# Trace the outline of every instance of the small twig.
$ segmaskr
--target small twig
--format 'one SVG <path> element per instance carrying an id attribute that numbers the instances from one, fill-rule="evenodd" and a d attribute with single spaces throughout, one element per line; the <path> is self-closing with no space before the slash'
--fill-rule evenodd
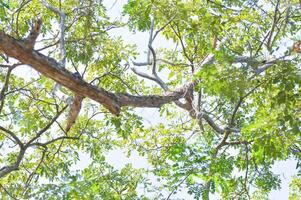
<path id="1" fill-rule="evenodd" d="M 61 109 L 62 110 L 58 112 L 47 125 L 36 134 L 36 136 L 31 139 L 27 142 L 26 146 L 30 146 L 30 144 L 38 138 L 52 126 L 52 125 L 65 110 L 68 106 L 65 106 L 65 107 Z"/>
<path id="2" fill-rule="evenodd" d="M 38 142 L 32 143 L 28 146 L 37 146 L 46 147 L 48 145 L 61 140 L 69 139 L 73 140 L 77 140 L 80 138 L 78 137 L 62 136 L 51 140 L 44 143 L 43 143 Z"/>
<path id="3" fill-rule="evenodd" d="M 10 130 L 7 129 L 1 126 L 0 125 L 0 130 L 4 131 L 6 133 L 14 139 L 15 143 L 19 145 L 20 147 L 20 148 L 24 146 L 20 139 L 17 137 L 15 133 Z"/>
<path id="4" fill-rule="evenodd" d="M 151 51 L 150 47 L 152 46 L 153 38 L 154 24 L 154 17 L 152 17 L 151 22 L 150 32 L 148 46 L 149 48 L 147 54 L 147 62 L 150 63 L 150 49 Z"/>
<path id="5" fill-rule="evenodd" d="M 60 47 L 61 61 L 60 63 L 63 68 L 65 68 L 66 62 L 66 56 L 65 39 L 65 32 L 66 28 L 65 24 L 66 18 L 66 14 L 59 9 L 56 8 L 50 5 L 46 2 L 43 0 L 39 1 L 48 9 L 56 13 L 56 14 L 60 16 L 60 26 L 59 24 L 60 30 Z"/>
<path id="6" fill-rule="evenodd" d="M 15 31 L 17 36 L 19 36 L 19 17 L 20 13 L 24 6 L 27 6 L 25 5 L 29 3 L 33 0 L 26 0 L 28 1 L 23 0 L 21 4 L 20 3 L 20 7 L 13 13 L 13 17 L 15 13 L 17 13 L 16 20 L 16 31 Z"/>
<path id="7" fill-rule="evenodd" d="M 184 184 L 184 181 L 193 173 L 189 172 L 188 175 L 185 176 L 174 188 L 169 194 L 166 199 L 167 200 L 169 200 L 171 196 L 177 189 L 183 182 Z"/>
<path id="8" fill-rule="evenodd" d="M 144 78 L 146 78 L 155 82 L 159 84 L 161 88 L 165 91 L 168 91 L 168 87 L 167 86 L 158 75 L 157 73 L 156 66 L 156 61 L 157 61 L 156 57 L 156 53 L 152 46 L 153 38 L 154 23 L 154 19 L 152 19 L 151 24 L 149 40 L 148 46 L 147 61 L 148 62 L 140 63 L 134 62 L 132 63 L 136 66 L 140 66 L 151 65 L 152 63 L 152 75 L 149 75 L 145 73 L 141 72 L 140 72 L 134 68 L 132 68 L 132 71 L 136 74 Z M 151 62 L 150 58 L 150 53 L 152 53 L 153 58 Z"/>
<path id="9" fill-rule="evenodd" d="M 158 34 L 166 28 L 173 20 L 176 16 L 175 14 L 172 18 L 171 16 L 171 20 L 170 18 L 161 28 L 156 31 L 152 39 L 152 43 L 154 41 Z"/>
<path id="10" fill-rule="evenodd" d="M 19 200 L 17 198 L 13 196 L 10 192 L 8 192 L 6 188 L 0 183 L 0 187 L 13 199 L 15 200 Z"/>
<path id="11" fill-rule="evenodd" d="M 34 170 L 30 173 L 25 183 L 25 188 L 23 194 L 24 195 L 25 195 L 27 191 L 27 187 L 28 188 L 30 183 L 36 172 L 38 170 L 42 163 L 44 159 L 46 154 L 47 148 L 45 148 L 42 153 L 41 159 L 40 160 L 38 164 Z"/>
<path id="12" fill-rule="evenodd" d="M 268 40 L 267 41 L 267 47 L 270 51 L 271 46 L 271 43 L 275 28 L 276 28 L 278 12 L 280 10 L 278 10 L 280 2 L 280 0 L 278 0 L 276 4 L 274 13 L 273 22 L 269 36 Z"/>
<path id="13" fill-rule="evenodd" d="M 9 81 L 11 74 L 12 70 L 17 66 L 22 64 L 17 63 L 19 64 L 15 64 L 11 66 L 9 66 L 7 73 L 5 77 L 5 79 L 4 84 L 0 93 L 0 102 L 1 100 L 0 107 L 0 112 L 1 114 L 4 104 L 4 99 L 6 95 L 5 92 L 7 91 L 9 83 Z"/>

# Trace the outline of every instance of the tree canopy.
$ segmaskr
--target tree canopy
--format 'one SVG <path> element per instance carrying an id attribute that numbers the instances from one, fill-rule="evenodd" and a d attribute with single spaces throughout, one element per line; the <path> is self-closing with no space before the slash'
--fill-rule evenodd
<path id="1" fill-rule="evenodd" d="M 301 11 L 301 3 L 297 0 L 130 0 L 124 3 L 122 17 L 114 19 L 109 17 L 108 10 L 101 0 L 0 0 L 0 197 L 4 199 L 174 199 L 177 193 L 186 193 L 197 199 L 209 199 L 211 195 L 218 195 L 223 199 L 266 199 L 271 190 L 280 189 L 280 177 L 271 170 L 276 161 L 295 159 L 299 170 L 301 159 L 301 70 Z M 107 153 L 114 149 L 121 149 L 129 155 L 134 152 L 147 159 L 150 167 L 136 168 L 129 164 L 120 170 L 116 169 L 107 162 Z M 129 30 L 132 35 L 138 32 L 145 32 L 145 52 L 139 51 L 134 43 L 111 33 L 118 30 L 120 35 Z M 298 199 L 300 188 L 300 178 L 296 177 L 290 186 L 296 190 L 291 195 L 291 199 Z M 83 155 L 90 159 L 84 169 L 75 170 L 76 164 L 81 162 Z M 155 108 L 159 114 L 156 119 L 146 113 L 151 108 Z M 165 47 L 159 47 L 158 40 L 170 43 Z M 143 108 L 144 115 L 136 108 Z M 152 120 L 151 126 L 144 120 Z"/>

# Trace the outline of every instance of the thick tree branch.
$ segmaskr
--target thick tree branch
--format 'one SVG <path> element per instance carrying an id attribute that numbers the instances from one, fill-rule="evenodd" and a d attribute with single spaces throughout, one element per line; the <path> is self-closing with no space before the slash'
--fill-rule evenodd
<path id="1" fill-rule="evenodd" d="M 65 133 L 68 133 L 71 128 L 74 124 L 77 118 L 81 108 L 82 100 L 83 102 L 83 97 L 78 95 L 75 95 L 74 99 L 71 106 L 68 119 L 67 125 L 65 131 Z"/>
<path id="2" fill-rule="evenodd" d="M 84 96 L 89 98 L 98 102 L 108 109 L 112 113 L 118 115 L 120 112 L 122 106 L 141 107 L 159 107 L 165 104 L 170 103 L 179 99 L 182 98 L 185 93 L 185 86 L 176 91 L 168 94 L 164 96 L 157 95 L 141 96 L 136 96 L 129 94 L 118 93 L 114 93 L 107 91 L 102 88 L 98 88 L 84 81 L 84 80 L 75 78 L 72 73 L 65 69 L 60 68 L 60 64 L 53 59 L 46 56 L 34 50 L 26 49 L 23 43 L 19 41 L 4 33 L 5 32 L 0 32 L 0 49 L 4 52 L 9 56 L 14 58 L 25 64 L 27 64 L 45 76 L 52 79 L 58 83 L 64 86 L 72 91 L 78 95 Z"/>
<path id="3" fill-rule="evenodd" d="M 26 48 L 31 49 L 33 49 L 36 42 L 36 40 L 38 37 L 39 36 L 42 24 L 42 23 L 41 19 L 40 19 L 36 21 L 30 33 L 27 38 L 26 37 L 25 44 Z"/>

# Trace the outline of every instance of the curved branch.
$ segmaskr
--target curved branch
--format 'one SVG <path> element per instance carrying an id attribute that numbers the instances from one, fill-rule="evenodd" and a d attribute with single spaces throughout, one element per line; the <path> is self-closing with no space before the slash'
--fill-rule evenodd
<path id="1" fill-rule="evenodd" d="M 0 169 L 0 178 L 4 177 L 5 176 L 11 172 L 14 171 L 18 170 L 20 164 L 25 154 L 26 148 L 24 147 L 20 147 L 20 150 L 15 163 L 9 166 L 5 166 Z"/>
<path id="2" fill-rule="evenodd" d="M 17 144 L 21 147 L 23 147 L 23 143 L 21 141 L 16 135 L 15 133 L 1 126 L 0 125 L 0 130 L 1 130 L 11 136 L 16 143 Z"/>

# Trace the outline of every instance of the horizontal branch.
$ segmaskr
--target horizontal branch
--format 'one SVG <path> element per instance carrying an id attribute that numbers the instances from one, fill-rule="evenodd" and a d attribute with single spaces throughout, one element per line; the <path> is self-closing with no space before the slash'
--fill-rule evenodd
<path id="1" fill-rule="evenodd" d="M 71 72 L 65 69 L 61 68 L 59 63 L 55 60 L 40 53 L 34 50 L 28 49 L 25 48 L 23 43 L 4 33 L 0 31 L 0 50 L 10 57 L 12 57 L 18 60 L 24 64 L 30 65 L 33 68 L 45 76 L 64 86 L 80 96 L 87 97 L 99 103 L 105 107 L 112 113 L 117 115 L 120 113 L 121 107 L 125 106 L 138 107 L 159 107 L 165 104 L 170 103 L 177 100 L 181 98 L 185 95 L 185 87 L 169 94 L 164 96 L 157 95 L 143 96 L 137 96 L 129 94 L 117 93 L 113 93 L 106 90 L 102 88 L 98 88 L 88 83 L 82 79 L 79 79 L 73 76 Z"/>

